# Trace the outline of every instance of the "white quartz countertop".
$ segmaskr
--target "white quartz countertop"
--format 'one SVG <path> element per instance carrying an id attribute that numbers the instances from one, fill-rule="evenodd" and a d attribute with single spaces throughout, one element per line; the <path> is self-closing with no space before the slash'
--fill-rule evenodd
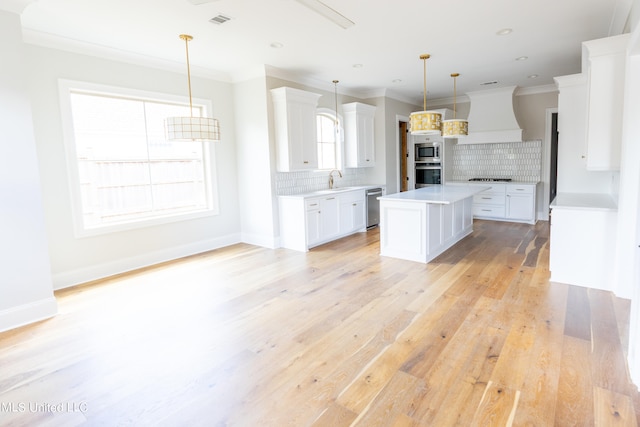
<path id="1" fill-rule="evenodd" d="M 447 181 L 446 184 L 459 185 L 486 185 L 505 184 L 528 185 L 535 185 L 539 183 L 539 181 L 518 181 L 512 180 L 514 181 Z"/>
<path id="2" fill-rule="evenodd" d="M 550 206 L 553 209 L 569 209 L 592 210 L 596 210 L 617 211 L 617 204 L 613 197 L 609 194 L 603 193 L 558 193 Z"/>
<path id="3" fill-rule="evenodd" d="M 330 194 L 334 194 L 343 192 L 361 190 L 365 190 L 375 188 L 384 188 L 384 185 L 367 184 L 358 185 L 341 187 L 335 187 L 332 189 L 326 189 L 288 195 L 280 195 L 277 197 L 290 198 L 304 198 L 322 196 Z"/>
<path id="4" fill-rule="evenodd" d="M 443 204 L 451 204 L 487 190 L 491 187 L 474 185 L 467 186 L 459 185 L 444 185 L 434 185 L 404 192 L 387 195 L 377 198 L 381 201 L 402 201 L 422 203 Z"/>

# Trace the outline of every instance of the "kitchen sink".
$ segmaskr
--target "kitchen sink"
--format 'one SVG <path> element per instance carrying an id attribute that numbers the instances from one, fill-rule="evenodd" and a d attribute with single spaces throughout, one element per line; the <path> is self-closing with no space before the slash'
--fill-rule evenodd
<path id="1" fill-rule="evenodd" d="M 336 188 L 320 190 L 314 192 L 314 193 L 321 194 L 325 194 L 339 192 L 352 190 L 361 188 L 359 187 L 336 187 Z"/>

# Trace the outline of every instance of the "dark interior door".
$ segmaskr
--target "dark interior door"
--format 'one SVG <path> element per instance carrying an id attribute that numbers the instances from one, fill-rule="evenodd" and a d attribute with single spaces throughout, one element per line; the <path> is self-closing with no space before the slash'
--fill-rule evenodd
<path id="1" fill-rule="evenodd" d="M 550 186 L 549 201 L 550 203 L 555 199 L 557 191 L 557 176 L 558 154 L 558 145 L 559 141 L 558 126 L 558 113 L 552 113 L 551 139 L 550 150 L 550 175 L 549 180 Z"/>

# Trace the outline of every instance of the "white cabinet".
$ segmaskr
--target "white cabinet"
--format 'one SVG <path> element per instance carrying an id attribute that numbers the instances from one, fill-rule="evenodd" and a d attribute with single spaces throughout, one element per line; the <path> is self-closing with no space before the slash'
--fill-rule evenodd
<path id="1" fill-rule="evenodd" d="M 446 183 L 453 185 L 473 185 L 487 187 L 491 188 L 473 196 L 473 218 L 493 220 L 503 220 L 517 222 L 522 222 L 533 224 L 536 222 L 536 196 L 538 183 L 503 183 L 497 182 L 463 183 L 460 182 L 456 183 Z"/>
<path id="2" fill-rule="evenodd" d="M 354 191 L 340 194 L 340 234 L 344 235 L 366 228 L 366 211 L 364 191 Z"/>
<path id="3" fill-rule="evenodd" d="M 630 34 L 623 35 L 583 42 L 583 56 L 587 61 L 587 91 L 588 97 L 587 122 L 587 169 L 597 171 L 619 170 L 622 133 L 626 49 Z"/>
<path id="4" fill-rule="evenodd" d="M 573 74 L 575 75 L 562 76 L 554 78 L 559 91 L 558 100 L 558 130 L 560 142 L 558 146 L 558 161 L 563 163 L 563 168 L 558 169 L 558 181 L 570 181 L 576 170 L 584 169 L 586 156 L 587 98 L 587 80 L 585 74 Z"/>
<path id="5" fill-rule="evenodd" d="M 479 218 L 502 219 L 505 217 L 505 185 L 503 184 L 485 183 L 491 188 L 473 196 L 473 211 L 474 217 Z"/>
<path id="6" fill-rule="evenodd" d="M 318 164 L 317 153 L 316 110 L 318 100 L 321 95 L 287 87 L 282 87 L 271 90 L 274 109 L 274 119 L 276 143 L 277 167 L 278 171 L 286 172 L 317 169 Z"/>
<path id="7" fill-rule="evenodd" d="M 306 251 L 310 248 L 356 232 L 366 230 L 365 189 L 347 191 L 338 191 L 312 197 L 298 196 L 279 196 L 280 232 L 280 246 L 295 250 Z"/>
<path id="8" fill-rule="evenodd" d="M 329 241 L 336 237 L 339 233 L 339 202 L 337 194 L 336 196 L 327 196 L 320 198 L 320 210 L 319 214 L 320 220 L 320 241 Z"/>
<path id="9" fill-rule="evenodd" d="M 551 206 L 552 212 L 551 216 L 549 269 L 551 273 L 551 281 L 611 291 L 611 273 L 615 260 L 615 239 L 617 228 L 617 206 L 609 194 L 570 193 L 559 193 Z"/>
<path id="10" fill-rule="evenodd" d="M 371 167 L 375 166 L 374 127 L 374 119 L 376 108 L 377 107 L 357 102 L 343 105 L 345 140 L 345 166 L 350 168 Z"/>
<path id="11" fill-rule="evenodd" d="M 305 218 L 306 240 L 306 245 L 314 245 L 322 240 L 321 224 L 321 220 L 320 216 L 321 212 L 320 207 L 320 199 L 310 199 L 305 202 Z"/>
<path id="12" fill-rule="evenodd" d="M 535 222 L 535 185 L 506 184 L 506 218 L 510 220 L 517 220 L 531 223 Z"/>

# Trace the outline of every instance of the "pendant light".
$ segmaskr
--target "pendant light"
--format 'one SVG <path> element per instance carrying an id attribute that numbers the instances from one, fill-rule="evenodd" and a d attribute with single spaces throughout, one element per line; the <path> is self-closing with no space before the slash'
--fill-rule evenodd
<path id="1" fill-rule="evenodd" d="M 418 135 L 441 134 L 442 126 L 442 115 L 436 111 L 426 111 L 426 96 L 427 92 L 426 85 L 426 60 L 430 58 L 430 54 L 422 54 L 420 57 L 424 64 L 424 83 L 423 106 L 423 111 L 410 113 L 410 126 L 412 135 Z"/>
<path id="2" fill-rule="evenodd" d="M 459 138 L 464 137 L 468 135 L 468 121 L 463 119 L 456 119 L 456 79 L 459 75 L 459 73 L 452 73 L 451 76 L 454 80 L 454 98 L 453 115 L 453 119 L 449 120 L 444 120 L 443 125 L 443 134 L 444 138 Z"/>
<path id="3" fill-rule="evenodd" d="M 169 117 L 165 119 L 165 131 L 167 140 L 186 141 L 192 140 L 195 141 L 220 141 L 220 133 L 218 120 L 206 117 L 193 117 L 193 110 L 190 71 L 188 43 L 194 38 L 190 35 L 182 34 L 178 37 L 185 41 L 188 82 L 190 117 Z"/>

